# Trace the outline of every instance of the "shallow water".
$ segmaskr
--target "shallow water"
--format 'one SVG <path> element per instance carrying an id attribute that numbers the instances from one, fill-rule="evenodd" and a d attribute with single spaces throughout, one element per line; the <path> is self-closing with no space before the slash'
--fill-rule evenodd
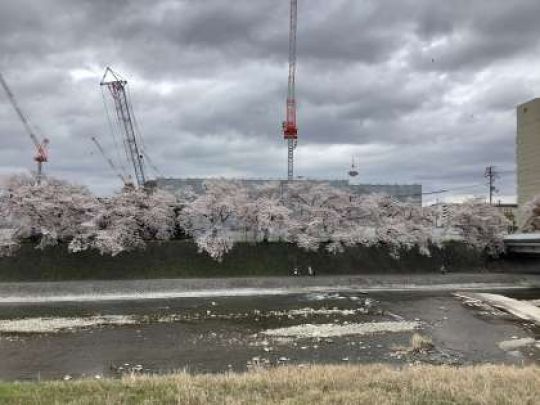
<path id="1" fill-rule="evenodd" d="M 92 327 L 85 329 L 42 334 L 0 334 L 0 379 L 41 379 L 88 376 L 117 376 L 126 371 L 160 373 L 183 369 L 195 372 L 243 371 L 255 364 L 270 366 L 283 364 L 388 362 L 394 364 L 407 364 L 419 361 L 435 363 L 466 364 L 486 362 L 497 362 L 515 364 L 540 363 L 540 351 L 535 346 L 508 353 L 498 347 L 499 341 L 528 337 L 540 338 L 539 328 L 519 323 L 506 317 L 483 314 L 465 306 L 449 292 L 427 292 L 357 293 L 349 291 L 341 293 L 312 293 L 277 296 L 184 298 L 135 301 L 42 303 L 38 304 L 0 304 L 0 319 L 51 317 L 81 317 L 111 315 L 133 315 L 139 322 L 133 325 Z M 384 322 L 382 321 L 419 321 L 421 334 L 431 337 L 436 349 L 432 354 L 423 356 L 399 355 L 395 348 L 408 346 L 412 332 L 382 333 L 325 338 L 272 339 L 260 333 L 265 330 L 305 324 Z M 503 292 L 521 299 L 540 298 L 540 290 Z M 304 308 L 350 310 L 355 312 L 331 313 L 287 312 Z"/>

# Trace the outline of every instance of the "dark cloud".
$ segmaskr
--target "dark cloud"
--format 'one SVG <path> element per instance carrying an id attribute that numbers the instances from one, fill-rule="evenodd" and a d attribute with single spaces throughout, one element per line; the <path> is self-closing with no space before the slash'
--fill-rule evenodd
<path id="1" fill-rule="evenodd" d="M 129 81 L 134 107 L 148 152 L 164 174 L 172 176 L 285 176 L 286 169 L 285 146 L 279 131 L 285 108 L 288 43 L 288 0 L 159 0 L 152 2 L 140 0 L 21 0 L 0 2 L 0 68 L 39 131 L 51 138 L 51 161 L 47 165 L 48 172 L 87 184 L 99 192 L 110 192 L 118 183 L 89 139 L 97 135 L 115 160 L 124 155 L 116 149 L 105 112 L 99 80 L 105 66 L 112 65 Z M 423 182 L 425 190 L 482 184 L 483 167 L 491 163 L 509 171 L 515 166 L 515 105 L 535 96 L 540 83 L 532 67 L 538 64 L 540 3 L 533 0 L 448 1 L 436 0 L 299 0 L 298 93 L 300 140 L 297 155 L 297 174 L 314 177 L 343 178 L 352 155 L 359 156 L 362 182 Z M 33 168 L 31 144 L 3 94 L 0 94 L 0 173 Z M 512 174 L 500 177 L 501 194 L 511 196 L 516 193 Z M 465 189 L 453 195 L 470 193 Z"/>
<path id="2" fill-rule="evenodd" d="M 538 48 L 539 42 L 536 17 L 540 11 L 540 3 L 527 0 L 508 1 L 500 0 L 471 2 L 464 0 L 452 1 L 454 2 L 428 1 L 418 11 L 415 33 L 422 46 L 413 50 L 411 54 L 411 62 L 416 68 L 444 71 L 463 70 L 468 71 L 481 69 L 514 56 L 526 54 L 532 50 Z"/>

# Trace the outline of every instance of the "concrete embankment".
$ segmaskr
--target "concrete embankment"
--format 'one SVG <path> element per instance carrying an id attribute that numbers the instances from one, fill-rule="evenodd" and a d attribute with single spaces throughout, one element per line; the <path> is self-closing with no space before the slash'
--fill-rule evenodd
<path id="1" fill-rule="evenodd" d="M 527 301 L 522 301 L 498 294 L 482 293 L 466 293 L 468 294 L 458 293 L 457 295 L 465 299 L 470 299 L 482 301 L 492 306 L 503 310 L 522 320 L 530 321 L 540 326 L 540 308 Z"/>
<path id="2" fill-rule="evenodd" d="M 291 244 L 283 243 L 239 243 L 218 263 L 206 254 L 198 252 L 197 246 L 190 240 L 179 240 L 161 243 L 150 243 L 146 249 L 123 253 L 113 257 L 90 251 L 73 254 L 68 252 L 65 246 L 58 246 L 42 251 L 27 243 L 12 257 L 0 258 L 0 281 L 37 281 L 151 279 L 274 276 L 287 276 L 296 267 L 301 274 L 306 274 L 309 265 L 319 275 L 397 274 L 424 273 L 438 273 L 442 267 L 448 272 L 477 271 L 486 268 L 487 263 L 482 254 L 459 243 L 450 243 L 443 249 L 433 247 L 430 257 L 420 254 L 416 249 L 400 252 L 399 258 L 392 256 L 388 248 L 383 246 L 362 247 L 356 246 L 337 254 L 329 253 L 322 248 L 317 252 L 307 252 Z"/>

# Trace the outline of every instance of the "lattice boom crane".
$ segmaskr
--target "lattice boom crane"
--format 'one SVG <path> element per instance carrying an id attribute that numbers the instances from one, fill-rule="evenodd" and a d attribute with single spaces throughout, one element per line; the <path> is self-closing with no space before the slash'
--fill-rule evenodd
<path id="1" fill-rule="evenodd" d="M 297 23 L 297 0 L 291 0 L 290 6 L 289 43 L 289 62 L 288 85 L 288 90 L 286 104 L 286 119 L 283 123 L 283 130 L 284 138 L 287 142 L 288 146 L 288 181 L 293 180 L 294 174 L 294 149 L 296 148 L 298 136 L 298 131 L 296 119 L 296 104 L 295 87 L 296 65 L 296 45 Z"/>
<path id="2" fill-rule="evenodd" d="M 49 141 L 47 138 L 40 140 L 31 127 L 28 120 L 19 106 L 14 96 L 1 73 L 0 74 L 0 83 L 7 95 L 10 102 L 35 146 L 36 150 L 34 157 L 34 159 L 37 163 L 37 175 L 36 180 L 39 185 L 43 175 L 43 163 L 48 162 L 48 151 L 47 149 Z"/>
<path id="3" fill-rule="evenodd" d="M 146 182 L 143 155 L 143 151 L 137 143 L 137 139 L 132 116 L 132 110 L 126 92 L 127 81 L 124 80 L 108 66 L 99 85 L 108 87 L 114 101 L 118 121 L 124 132 L 126 151 L 127 156 L 133 167 L 136 181 L 139 187 L 144 187 Z M 107 81 L 106 78 L 110 73 L 112 80 Z"/>

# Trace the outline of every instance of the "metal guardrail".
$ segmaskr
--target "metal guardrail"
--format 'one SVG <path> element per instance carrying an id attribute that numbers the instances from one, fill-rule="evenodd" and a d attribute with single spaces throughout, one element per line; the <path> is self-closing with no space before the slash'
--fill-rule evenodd
<path id="1" fill-rule="evenodd" d="M 536 255 L 540 256 L 540 233 L 536 233 L 534 234 L 515 234 L 507 236 L 504 241 L 505 246 L 508 253 L 516 254 L 531 255 Z"/>

